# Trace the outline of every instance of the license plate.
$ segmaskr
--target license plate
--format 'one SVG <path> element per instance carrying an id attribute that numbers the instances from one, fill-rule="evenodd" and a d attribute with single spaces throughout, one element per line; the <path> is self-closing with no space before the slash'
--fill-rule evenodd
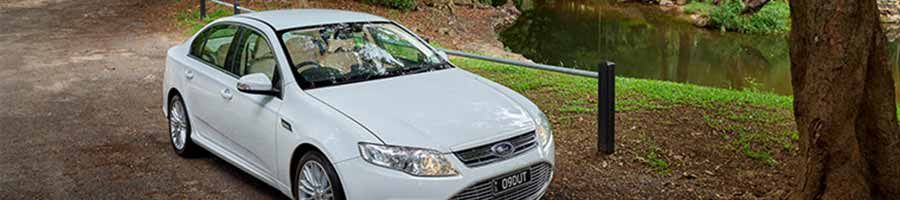
<path id="1" fill-rule="evenodd" d="M 524 184 L 529 182 L 531 177 L 529 168 L 519 171 L 507 175 L 507 176 L 495 179 L 493 182 L 496 193 L 500 193 L 510 189 Z"/>

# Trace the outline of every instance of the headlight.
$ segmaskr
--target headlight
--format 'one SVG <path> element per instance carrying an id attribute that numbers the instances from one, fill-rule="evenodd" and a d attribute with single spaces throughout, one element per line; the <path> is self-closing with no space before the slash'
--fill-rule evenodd
<path id="1" fill-rule="evenodd" d="M 453 176 L 458 175 L 458 172 L 440 152 L 434 150 L 408 147 L 382 145 L 369 143 L 359 143 L 360 152 L 363 159 L 375 165 L 397 170 L 416 176 Z"/>
<path id="2" fill-rule="evenodd" d="M 541 112 L 536 122 L 537 127 L 536 131 L 541 147 L 545 147 L 549 145 L 551 137 L 552 137 L 552 127 L 550 122 L 545 114 Z"/>

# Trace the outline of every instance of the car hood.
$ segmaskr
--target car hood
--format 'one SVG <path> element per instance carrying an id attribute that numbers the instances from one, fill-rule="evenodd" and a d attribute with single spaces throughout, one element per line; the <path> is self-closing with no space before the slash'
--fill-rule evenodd
<path id="1" fill-rule="evenodd" d="M 534 122 L 525 109 L 499 91 L 476 79 L 475 75 L 456 68 L 443 70 L 310 90 L 306 92 L 348 116 L 372 132 L 386 144 L 428 148 L 445 152 L 456 151 L 477 146 L 486 142 L 521 134 L 534 129 Z"/>

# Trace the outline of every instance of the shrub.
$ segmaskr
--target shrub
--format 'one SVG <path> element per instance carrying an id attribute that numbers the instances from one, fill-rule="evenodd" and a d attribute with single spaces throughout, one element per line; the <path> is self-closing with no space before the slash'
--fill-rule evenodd
<path id="1" fill-rule="evenodd" d="M 392 8 L 403 10 L 409 10 L 413 9 L 417 5 L 417 1 L 415 0 L 362 0 L 363 2 L 371 4 L 381 5 L 386 6 Z"/>
<path id="2" fill-rule="evenodd" d="M 729 30 L 733 30 L 740 31 L 741 24 L 743 19 L 741 16 L 741 12 L 743 8 L 743 3 L 739 0 L 722 0 L 719 6 L 714 9 L 709 13 L 710 19 L 711 24 L 718 27 Z"/>
<path id="3" fill-rule="evenodd" d="M 776 33 L 785 32 L 790 29 L 790 10 L 788 4 L 781 1 L 772 1 L 767 4 L 757 12 L 751 15 L 742 15 L 743 3 L 739 0 L 723 0 L 720 6 L 709 9 L 709 13 L 711 25 L 718 27 L 724 30 L 729 30 L 747 33 Z M 691 11 L 699 12 L 703 10 L 702 6 L 694 6 Z M 684 12 L 687 12 L 687 7 Z"/>
<path id="4" fill-rule="evenodd" d="M 785 32 L 790 30 L 790 9 L 787 3 L 779 1 L 770 2 L 749 18 L 749 22 L 745 24 L 744 31 L 752 33 L 766 33 Z"/>

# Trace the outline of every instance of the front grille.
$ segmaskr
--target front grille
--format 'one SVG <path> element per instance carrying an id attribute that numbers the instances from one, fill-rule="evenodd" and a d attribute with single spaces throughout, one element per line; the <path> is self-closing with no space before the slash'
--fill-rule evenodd
<path id="1" fill-rule="evenodd" d="M 543 186 L 550 180 L 551 172 L 551 165 L 546 163 L 530 166 L 531 180 L 527 183 L 517 186 L 502 193 L 496 193 L 493 183 L 493 179 L 501 177 L 496 177 L 480 182 L 469 187 L 449 199 L 454 200 L 490 200 L 494 199 L 507 200 L 534 199 L 539 198 L 538 194 Z"/>
<path id="2" fill-rule="evenodd" d="M 533 131 L 508 139 L 460 151 L 454 152 L 457 157 L 468 167 L 476 167 L 511 158 L 528 151 L 536 146 L 535 136 L 535 132 Z M 502 157 L 493 154 L 491 149 L 496 143 L 509 142 L 515 146 L 514 152 L 510 155 Z"/>

